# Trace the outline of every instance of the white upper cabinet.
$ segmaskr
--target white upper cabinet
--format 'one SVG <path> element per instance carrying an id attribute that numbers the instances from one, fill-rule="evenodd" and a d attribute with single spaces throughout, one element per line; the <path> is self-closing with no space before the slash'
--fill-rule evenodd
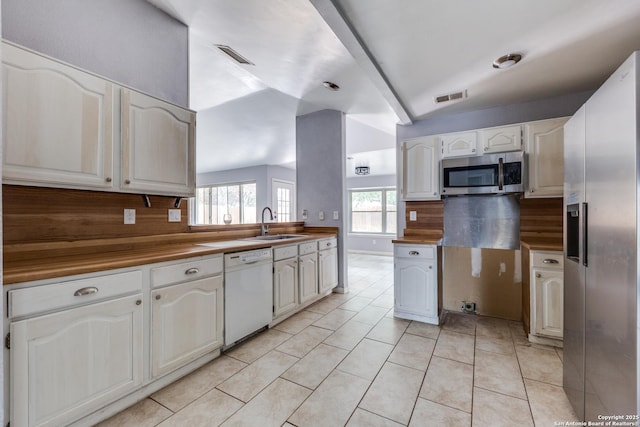
<path id="1" fill-rule="evenodd" d="M 482 154 L 497 153 L 522 150 L 522 125 L 516 125 L 484 129 L 479 132 L 482 146 Z"/>
<path id="2" fill-rule="evenodd" d="M 27 185 L 189 197 L 195 194 L 195 113 L 130 89 L 126 89 L 108 80 L 8 43 L 3 43 L 2 69 L 3 85 L 3 179 L 5 183 Z M 121 157 L 115 155 L 120 147 Z"/>
<path id="3" fill-rule="evenodd" d="M 166 194 L 180 196 L 193 196 L 195 189 L 194 157 L 195 113 L 131 90 L 123 89 L 121 97 L 122 131 L 122 190 L 126 192 L 138 192 L 154 194 Z"/>
<path id="4" fill-rule="evenodd" d="M 5 183 L 93 189 L 110 189 L 113 185 L 113 151 L 114 85 L 108 81 L 3 42 L 2 63 L 3 89 L 3 177 Z"/>
<path id="5" fill-rule="evenodd" d="M 458 157 L 465 156 L 471 156 L 476 155 L 477 141 L 478 136 L 476 131 L 470 131 L 472 132 L 453 133 L 440 136 L 442 151 L 442 158 Z"/>
<path id="6" fill-rule="evenodd" d="M 524 125 L 525 143 L 525 149 L 528 159 L 528 187 L 524 197 L 562 197 L 564 181 L 563 168 L 564 125 L 569 118 L 561 118 L 527 123 Z"/>
<path id="7" fill-rule="evenodd" d="M 403 199 L 408 200 L 437 200 L 440 198 L 439 187 L 439 157 L 440 145 L 438 137 L 426 137 L 404 142 L 403 147 L 403 178 L 402 191 Z"/>

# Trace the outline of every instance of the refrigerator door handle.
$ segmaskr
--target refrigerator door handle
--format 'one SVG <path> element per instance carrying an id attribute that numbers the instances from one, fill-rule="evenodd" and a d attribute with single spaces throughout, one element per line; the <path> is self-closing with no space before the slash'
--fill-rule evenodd
<path id="1" fill-rule="evenodd" d="M 582 261 L 584 266 L 587 267 L 588 265 L 588 255 L 587 257 L 588 251 L 588 203 L 584 202 L 582 204 L 583 215 L 582 228 L 582 237 L 583 241 L 582 250 Z"/>
<path id="2" fill-rule="evenodd" d="M 498 173 L 498 190 L 501 191 L 504 189 L 504 161 L 502 157 L 499 158 Z"/>

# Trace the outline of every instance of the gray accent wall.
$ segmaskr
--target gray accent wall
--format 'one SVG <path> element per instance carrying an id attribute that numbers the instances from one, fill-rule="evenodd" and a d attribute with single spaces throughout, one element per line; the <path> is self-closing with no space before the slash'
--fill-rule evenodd
<path id="1" fill-rule="evenodd" d="M 410 125 L 397 125 L 396 129 L 397 167 L 398 172 L 397 187 L 401 188 L 402 172 L 402 157 L 401 148 L 403 140 L 425 136 L 498 126 L 561 117 L 572 116 L 588 98 L 592 95 L 594 91 L 586 91 L 568 95 L 528 102 L 501 106 L 468 112 L 446 115 L 435 116 L 428 119 L 417 121 Z M 399 199 L 398 206 L 398 235 L 402 236 L 406 226 L 405 215 L 405 203 Z"/>
<path id="2" fill-rule="evenodd" d="M 346 274 L 346 233 L 347 229 L 345 215 L 346 198 L 345 165 L 346 160 L 345 141 L 345 113 L 333 110 L 323 110 L 301 116 L 296 117 L 296 125 L 297 205 L 298 218 L 302 220 L 302 210 L 308 210 L 308 217 L 305 221 L 306 225 L 313 226 L 330 226 L 339 228 L 338 242 L 339 292 L 347 291 Z M 333 220 L 333 211 L 338 211 L 340 220 Z M 325 219 L 319 220 L 319 211 L 324 211 Z"/>
<path id="3" fill-rule="evenodd" d="M 5 39 L 115 81 L 122 84 L 184 107 L 188 107 L 188 30 L 186 26 L 144 0 L 2 0 L 2 37 Z"/>
<path id="4" fill-rule="evenodd" d="M 291 182 L 295 182 L 296 178 L 296 170 L 278 166 L 262 165 L 258 166 L 221 171 L 197 174 L 196 181 L 197 186 L 219 185 L 252 181 L 256 181 L 256 200 L 258 217 L 264 207 L 272 207 L 272 180 L 277 179 Z"/>

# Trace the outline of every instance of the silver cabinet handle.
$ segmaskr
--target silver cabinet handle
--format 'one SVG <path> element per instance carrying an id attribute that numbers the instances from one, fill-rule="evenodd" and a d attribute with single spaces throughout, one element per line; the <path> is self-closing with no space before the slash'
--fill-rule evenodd
<path id="1" fill-rule="evenodd" d="M 428 267 L 430 270 L 433 269 L 433 266 L 429 265 L 429 267 Z"/>
<path id="2" fill-rule="evenodd" d="M 135 304 L 139 306 L 140 305 L 142 304 L 142 300 L 138 299 L 139 300 L 136 300 Z"/>
<path id="3" fill-rule="evenodd" d="M 155 299 L 158 300 L 162 299 L 161 298 L 161 296 L 162 295 L 159 294 L 155 295 Z"/>
<path id="4" fill-rule="evenodd" d="M 327 247 L 331 246 L 331 242 L 327 242 L 326 245 Z"/>
<path id="5" fill-rule="evenodd" d="M 199 273 L 199 269 L 197 268 L 190 268 L 185 271 L 185 275 L 190 275 Z"/>
<path id="6" fill-rule="evenodd" d="M 535 277 L 537 278 L 541 278 L 543 276 L 539 273 L 536 273 Z"/>
<path id="7" fill-rule="evenodd" d="M 112 182 L 112 178 L 110 177 L 106 177 L 105 181 L 108 183 Z"/>
<path id="8" fill-rule="evenodd" d="M 128 179 L 126 179 L 125 182 L 125 184 L 129 184 L 132 182 Z"/>
<path id="9" fill-rule="evenodd" d="M 418 251 L 413 251 L 413 250 L 409 252 L 409 255 L 414 256 L 416 256 L 420 254 Z"/>
<path id="10" fill-rule="evenodd" d="M 544 259 L 543 262 L 545 264 L 559 264 L 559 261 L 554 259 Z"/>
<path id="11" fill-rule="evenodd" d="M 99 291 L 97 287 L 84 287 L 75 291 L 74 296 L 81 296 L 93 294 L 97 293 Z"/>

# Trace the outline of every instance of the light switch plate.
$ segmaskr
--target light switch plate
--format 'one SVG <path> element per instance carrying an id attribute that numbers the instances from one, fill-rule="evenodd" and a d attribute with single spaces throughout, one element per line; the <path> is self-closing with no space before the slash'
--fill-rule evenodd
<path id="1" fill-rule="evenodd" d="M 181 210 L 179 209 L 168 209 L 168 222 L 181 222 Z"/>
<path id="2" fill-rule="evenodd" d="M 325 217 L 325 215 L 324 211 L 319 211 L 318 216 L 319 220 L 324 221 Z"/>
<path id="3" fill-rule="evenodd" d="M 339 220 L 339 211 L 335 210 L 337 211 L 333 211 L 333 220 Z"/>
<path id="4" fill-rule="evenodd" d="M 417 211 L 410 211 L 410 221 L 417 221 Z"/>
<path id="5" fill-rule="evenodd" d="M 136 210 L 134 209 L 124 209 L 124 224 L 135 224 L 136 222 Z"/>

